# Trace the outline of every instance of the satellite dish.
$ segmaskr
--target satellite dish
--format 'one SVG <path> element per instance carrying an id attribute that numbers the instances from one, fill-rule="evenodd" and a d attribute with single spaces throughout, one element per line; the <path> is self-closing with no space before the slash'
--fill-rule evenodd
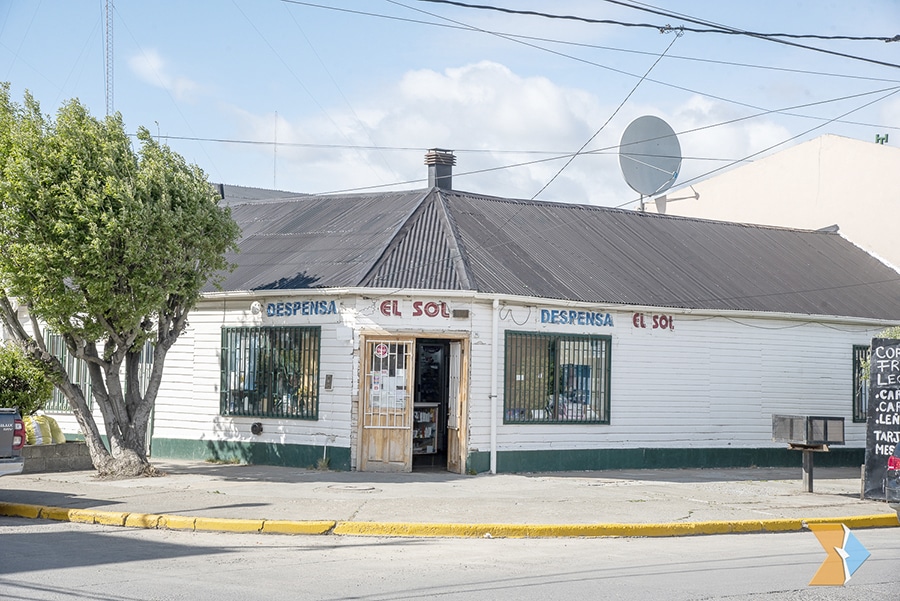
<path id="1" fill-rule="evenodd" d="M 619 154 L 620 167 L 627 184 L 634 190 L 643 196 L 650 196 L 664 192 L 674 184 L 681 166 L 682 158 L 680 145 L 673 129 L 663 120 L 654 116 L 643 116 L 634 120 L 625 130 L 620 141 Z"/>

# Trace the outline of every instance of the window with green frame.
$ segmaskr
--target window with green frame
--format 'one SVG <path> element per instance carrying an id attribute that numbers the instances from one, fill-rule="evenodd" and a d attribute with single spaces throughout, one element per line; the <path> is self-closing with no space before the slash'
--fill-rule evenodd
<path id="1" fill-rule="evenodd" d="M 69 376 L 70 380 L 81 388 L 89 408 L 93 406 L 93 400 L 90 375 L 85 361 L 73 356 L 68 349 L 62 336 L 46 329 L 44 337 L 47 350 L 59 360 Z M 138 376 L 142 395 L 147 388 L 153 364 L 154 346 L 153 341 L 146 341 L 142 349 L 139 360 Z M 72 410 L 67 400 L 60 390 L 54 386 L 51 398 L 45 405 L 44 410 L 52 412 L 71 412 Z"/>
<path id="2" fill-rule="evenodd" d="M 222 343 L 221 366 L 222 375 L 220 411 L 222 415 L 316 420 L 318 416 L 318 393 L 321 327 L 240 327 L 222 329 Z"/>
<path id="3" fill-rule="evenodd" d="M 869 380 L 866 376 L 865 371 L 865 366 L 868 362 L 869 358 L 870 347 L 865 345 L 853 345 L 853 423 L 862 423 L 867 421 L 867 413 L 869 390 Z"/>
<path id="4" fill-rule="evenodd" d="M 609 424 L 610 406 L 611 338 L 606 336 L 552 334 L 508 331 L 505 338 L 505 368 L 504 423 L 586 423 Z"/>
<path id="5" fill-rule="evenodd" d="M 69 375 L 70 380 L 81 388 L 89 407 L 92 407 L 93 401 L 91 386 L 91 379 L 85 362 L 73 356 L 69 351 L 62 336 L 49 330 L 45 330 L 45 344 L 49 353 L 57 357 Z M 66 398 L 58 388 L 54 386 L 51 398 L 45 405 L 44 410 L 54 412 L 71 412 L 72 410 Z"/>

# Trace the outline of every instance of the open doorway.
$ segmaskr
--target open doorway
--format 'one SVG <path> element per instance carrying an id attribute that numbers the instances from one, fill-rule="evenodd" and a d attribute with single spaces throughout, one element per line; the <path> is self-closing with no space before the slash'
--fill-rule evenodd
<path id="1" fill-rule="evenodd" d="M 439 339 L 417 339 L 415 353 L 415 375 L 414 388 L 412 470 L 447 470 L 448 438 L 447 434 L 450 380 L 450 341 Z"/>
<path id="2" fill-rule="evenodd" d="M 362 346 L 361 377 L 363 392 L 359 424 L 358 469 L 364 471 L 407 472 L 413 470 L 447 471 L 462 474 L 465 468 L 466 436 L 467 343 L 465 339 L 422 338 L 418 339 L 380 337 L 373 338 L 366 337 Z"/>

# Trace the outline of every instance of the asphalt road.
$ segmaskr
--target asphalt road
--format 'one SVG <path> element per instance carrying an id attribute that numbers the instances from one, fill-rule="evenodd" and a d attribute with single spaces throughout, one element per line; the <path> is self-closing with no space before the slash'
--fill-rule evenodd
<path id="1" fill-rule="evenodd" d="M 90 599 L 109 601 L 156 600 L 312 600 L 493 599 L 522 601 L 556 599 L 635 599 L 761 601 L 900 600 L 900 538 L 895 528 L 869 529 L 853 532 L 872 555 L 844 587 L 811 587 L 807 585 L 826 556 L 812 532 L 701 536 L 684 538 L 436 539 L 286 536 L 137 529 L 6 517 L 0 517 L 0 598 L 32 601 Z"/>

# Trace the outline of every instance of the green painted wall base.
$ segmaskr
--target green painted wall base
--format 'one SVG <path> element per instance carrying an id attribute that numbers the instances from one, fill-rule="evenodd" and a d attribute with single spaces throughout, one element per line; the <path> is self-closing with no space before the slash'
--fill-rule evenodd
<path id="1" fill-rule="evenodd" d="M 185 459 L 229 463 L 239 463 L 307 468 L 320 467 L 319 463 L 323 458 L 323 450 L 321 446 L 247 442 L 221 441 L 206 441 L 175 439 L 154 438 L 152 442 L 152 459 Z M 350 471 L 350 448 L 328 447 L 324 453 L 328 469 L 343 471 Z"/>
<path id="2" fill-rule="evenodd" d="M 802 453 L 784 448 L 702 448 L 680 449 L 646 448 L 642 449 L 591 449 L 569 450 L 517 451 L 499 452 L 497 456 L 497 472 L 504 473 L 637 469 L 730 468 L 753 467 L 802 467 Z M 216 462 L 236 462 L 252 464 L 307 468 L 316 468 L 324 454 L 321 446 L 223 441 L 205 441 L 153 438 L 152 458 L 185 459 Z M 818 467 L 857 467 L 864 462 L 865 452 L 862 448 L 833 448 L 828 453 L 815 453 L 814 465 Z M 326 454 L 329 469 L 348 472 L 351 468 L 349 448 L 327 447 Z M 490 454 L 486 452 L 469 453 L 467 461 L 467 473 L 482 473 L 490 470 Z"/>
<path id="3" fill-rule="evenodd" d="M 746 467 L 802 467 L 802 453 L 784 448 L 701 448 L 679 449 L 643 448 L 639 449 L 594 449 L 572 450 L 511 451 L 497 452 L 497 472 L 502 473 L 572 471 L 625 469 L 729 468 Z M 863 448 L 832 448 L 830 452 L 814 453 L 814 467 L 857 467 L 864 463 L 865 452 Z M 468 455 L 467 470 L 470 474 L 490 471 L 490 452 L 475 452 Z"/>

